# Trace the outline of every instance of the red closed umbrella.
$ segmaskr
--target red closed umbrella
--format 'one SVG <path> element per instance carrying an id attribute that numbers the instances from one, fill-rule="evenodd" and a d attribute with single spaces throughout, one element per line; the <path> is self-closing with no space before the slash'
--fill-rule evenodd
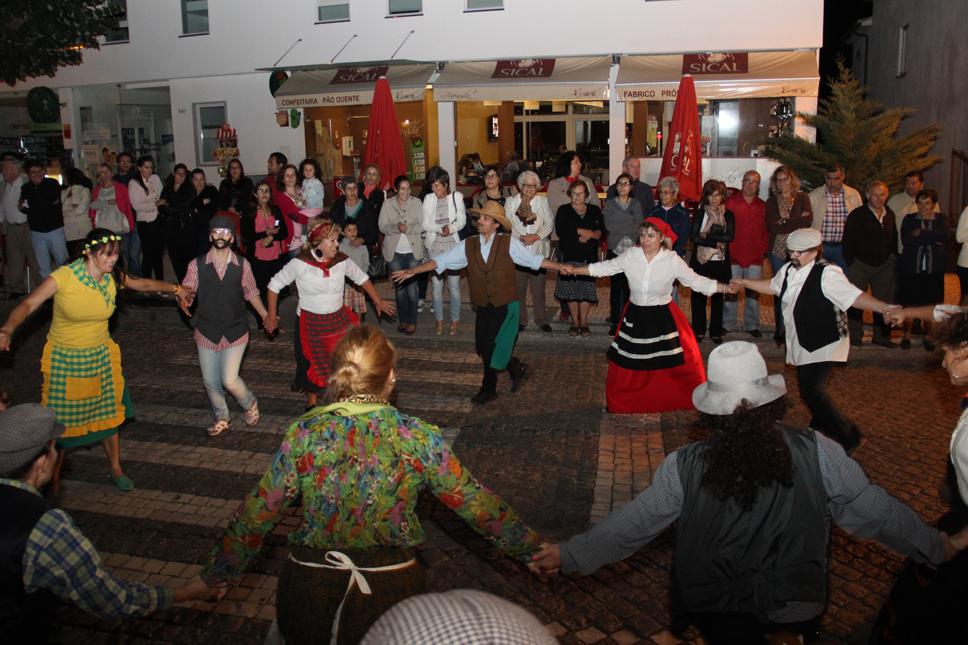
<path id="1" fill-rule="evenodd" d="M 682 78 L 679 85 L 672 119 L 666 139 L 667 143 L 660 172 L 660 178 L 670 176 L 676 179 L 680 185 L 679 199 L 698 201 L 702 196 L 701 134 L 694 80 L 691 75 L 686 74 Z"/>
<path id="2" fill-rule="evenodd" d="M 401 134 L 389 83 L 385 77 L 381 76 L 377 80 L 370 113 L 368 137 L 363 159 L 365 164 L 374 164 L 380 167 L 384 190 L 390 187 L 397 176 L 407 173 Z"/>

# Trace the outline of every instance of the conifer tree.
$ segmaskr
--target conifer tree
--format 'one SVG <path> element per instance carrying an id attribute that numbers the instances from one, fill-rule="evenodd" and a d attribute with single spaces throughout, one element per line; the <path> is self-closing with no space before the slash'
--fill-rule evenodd
<path id="1" fill-rule="evenodd" d="M 117 10 L 103 0 L 3 0 L 3 19 L 0 23 L 0 53 L 2 80 L 10 86 L 33 77 L 54 76 L 59 66 L 80 65 L 84 48 L 100 49 L 98 37 L 117 27 L 118 21 Z"/>
<path id="2" fill-rule="evenodd" d="M 906 173 L 915 170 L 925 170 L 939 161 L 939 157 L 930 153 L 941 128 L 935 124 L 918 128 L 903 136 L 898 135 L 901 122 L 915 112 L 909 108 L 884 108 L 881 104 L 865 99 L 866 88 L 860 84 L 842 61 L 838 61 L 839 75 L 831 84 L 831 96 L 820 101 L 817 114 L 797 114 L 806 124 L 817 129 L 817 144 L 788 133 L 764 140 L 767 156 L 789 166 L 798 174 L 805 185 L 815 188 L 824 182 L 824 167 L 831 161 L 843 163 L 849 183 L 862 190 L 870 180 L 881 179 L 895 189 L 901 189 Z"/>

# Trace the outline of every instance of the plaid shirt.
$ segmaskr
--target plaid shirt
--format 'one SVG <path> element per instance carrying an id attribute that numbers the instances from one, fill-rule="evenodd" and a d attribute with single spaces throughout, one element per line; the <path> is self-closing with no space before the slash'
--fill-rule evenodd
<path id="1" fill-rule="evenodd" d="M 118 621 L 133 615 L 144 615 L 173 604 L 175 594 L 169 589 L 119 580 L 106 571 L 101 565 L 101 558 L 92 544 L 80 531 L 68 514 L 60 509 L 51 509 L 42 516 L 29 535 L 22 560 L 24 588 L 28 594 L 46 589 L 62 600 L 107 620 Z M 0 483 L 40 495 L 33 487 L 21 481 L 0 478 Z"/>
<path id="2" fill-rule="evenodd" d="M 239 265 L 241 259 L 242 277 L 242 286 L 245 299 L 248 300 L 260 296 L 249 262 L 239 257 L 234 252 L 229 255 L 229 262 Z M 223 336 L 218 344 L 213 343 L 209 340 L 196 328 L 194 335 L 196 343 L 199 347 L 213 351 L 222 351 L 226 349 L 246 344 L 249 339 L 248 331 L 238 339 L 231 342 Z M 196 257 L 189 263 L 182 285 L 194 291 L 198 290 L 198 277 L 199 271 Z M 216 272 L 220 280 L 224 278 L 227 268 L 227 264 L 221 267 L 215 263 Z M 214 248 L 205 255 L 205 264 L 213 264 L 215 259 Z"/>
<path id="3" fill-rule="evenodd" d="M 845 201 L 845 193 L 842 189 L 839 193 L 834 193 L 826 192 L 827 203 L 825 213 L 821 226 L 821 231 L 823 242 L 827 243 L 840 244 L 842 241 L 844 228 L 848 213 Z"/>

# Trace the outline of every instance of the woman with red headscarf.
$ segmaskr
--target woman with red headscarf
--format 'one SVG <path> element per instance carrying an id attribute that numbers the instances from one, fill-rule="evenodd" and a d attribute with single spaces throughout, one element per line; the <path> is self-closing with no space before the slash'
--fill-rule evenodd
<path id="1" fill-rule="evenodd" d="M 694 388 L 706 380 L 702 357 L 690 324 L 671 297 L 675 280 L 706 295 L 728 292 L 730 286 L 696 274 L 671 248 L 678 238 L 669 225 L 658 217 L 648 217 L 639 227 L 639 245 L 628 249 L 614 259 L 570 269 L 574 274 L 598 277 L 624 273 L 628 279 L 631 295 L 613 342 L 608 351 L 609 364 L 606 382 L 607 409 L 613 413 L 650 413 L 693 408 L 691 396 Z"/>
<path id="2" fill-rule="evenodd" d="M 356 314 L 344 306 L 344 284 L 347 277 L 360 286 L 370 298 L 377 311 L 393 316 L 395 307 L 381 298 L 374 288 L 366 273 L 339 251 L 340 227 L 329 221 L 321 221 L 310 231 L 307 243 L 296 258 L 289 261 L 270 281 L 268 287 L 268 312 L 264 324 L 267 334 L 278 329 L 278 297 L 281 290 L 292 283 L 296 283 L 299 297 L 294 339 L 297 368 L 293 389 L 306 393 L 307 409 L 315 407 L 318 393 L 325 391 L 332 368 L 332 355 L 336 345 L 349 328 L 360 324 Z"/>

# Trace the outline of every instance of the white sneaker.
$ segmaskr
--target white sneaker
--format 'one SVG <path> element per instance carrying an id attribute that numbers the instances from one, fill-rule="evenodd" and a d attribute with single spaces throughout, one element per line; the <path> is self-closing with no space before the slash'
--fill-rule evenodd
<path id="1" fill-rule="evenodd" d="M 421 314 L 424 310 L 424 303 L 423 299 L 418 299 L 417 308 L 417 312 Z"/>

